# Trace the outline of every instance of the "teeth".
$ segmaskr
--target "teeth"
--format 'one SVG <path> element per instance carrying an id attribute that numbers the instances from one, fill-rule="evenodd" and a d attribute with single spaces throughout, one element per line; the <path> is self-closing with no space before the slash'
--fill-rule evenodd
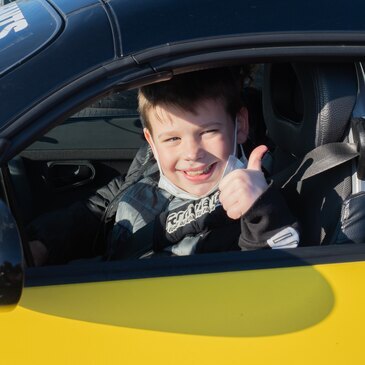
<path id="1" fill-rule="evenodd" d="M 209 172 L 211 168 L 211 166 L 209 166 L 203 170 L 190 171 L 186 171 L 186 174 L 190 176 L 197 176 L 203 174 L 205 174 Z"/>
<path id="2" fill-rule="evenodd" d="M 187 171 L 186 174 L 190 176 L 197 176 L 203 174 L 203 170 L 199 171 Z"/>

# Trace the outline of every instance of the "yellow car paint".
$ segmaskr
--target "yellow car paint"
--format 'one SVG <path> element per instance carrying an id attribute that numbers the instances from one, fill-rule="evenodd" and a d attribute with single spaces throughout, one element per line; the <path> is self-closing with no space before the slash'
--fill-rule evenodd
<path id="1" fill-rule="evenodd" d="M 365 319 L 362 314 L 365 307 L 365 294 L 359 289 L 365 276 L 365 262 L 347 263 L 194 275 L 26 288 L 19 306 L 14 311 L 0 314 L 2 364 L 115 364 L 276 364 L 363 364 L 365 356 L 362 346 L 362 333 L 365 326 Z"/>

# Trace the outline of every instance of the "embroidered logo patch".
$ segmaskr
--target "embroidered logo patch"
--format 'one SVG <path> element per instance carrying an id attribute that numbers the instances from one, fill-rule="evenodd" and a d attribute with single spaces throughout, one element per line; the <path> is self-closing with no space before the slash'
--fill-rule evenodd
<path id="1" fill-rule="evenodd" d="M 187 208 L 183 210 L 169 214 L 166 221 L 166 231 L 170 234 L 174 232 L 181 227 L 182 227 L 201 217 L 205 214 L 208 214 L 214 211 L 218 205 L 219 201 L 218 199 L 219 195 L 219 190 L 216 193 L 210 196 L 202 198 L 199 202 L 195 204 L 193 203 L 189 204 Z"/>

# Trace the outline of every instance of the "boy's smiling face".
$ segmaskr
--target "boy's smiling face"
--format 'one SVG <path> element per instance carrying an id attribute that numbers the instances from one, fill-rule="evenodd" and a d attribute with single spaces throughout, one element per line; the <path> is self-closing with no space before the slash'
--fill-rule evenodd
<path id="1" fill-rule="evenodd" d="M 155 155 L 159 160 L 162 171 L 169 180 L 181 189 L 197 196 L 202 196 L 208 193 L 219 181 L 222 176 L 229 155 L 233 153 L 235 125 L 233 120 L 224 107 L 223 102 L 219 100 L 206 99 L 197 103 L 194 109 L 195 113 L 170 105 L 158 106 L 149 113 L 149 120 L 152 127 L 152 134 L 145 128 L 144 133 Z M 237 115 L 237 143 L 242 143 L 246 140 L 248 132 L 247 110 L 243 107 Z"/>

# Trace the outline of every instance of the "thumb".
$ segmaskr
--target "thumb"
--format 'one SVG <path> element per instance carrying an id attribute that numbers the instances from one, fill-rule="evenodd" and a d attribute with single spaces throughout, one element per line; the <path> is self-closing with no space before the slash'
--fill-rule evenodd
<path id="1" fill-rule="evenodd" d="M 268 150 L 267 146 L 263 145 L 259 145 L 261 146 L 256 147 L 251 153 L 249 157 L 247 169 L 261 171 L 261 161 L 264 155 Z"/>

